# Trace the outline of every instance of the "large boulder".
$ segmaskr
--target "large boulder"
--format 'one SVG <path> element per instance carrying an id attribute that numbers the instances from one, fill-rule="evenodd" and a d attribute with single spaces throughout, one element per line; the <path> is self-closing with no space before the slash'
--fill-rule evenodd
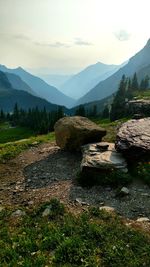
<path id="1" fill-rule="evenodd" d="M 117 134 L 116 141 L 116 149 L 121 152 L 126 156 L 131 159 L 138 158 L 142 159 L 143 156 L 150 156 L 150 118 L 143 118 L 145 119 L 134 120 L 130 120 L 123 124 L 120 128 Z"/>
<path id="2" fill-rule="evenodd" d="M 97 142 L 101 141 L 102 137 L 106 135 L 106 130 L 100 127 L 88 119 L 84 117 L 76 116 L 72 117 L 65 117 L 57 121 L 54 127 L 57 145 L 62 149 L 65 149 L 71 151 L 79 151 L 81 148 L 81 146 L 88 143 Z"/>
<path id="3" fill-rule="evenodd" d="M 127 163 L 126 161 L 120 153 L 116 151 L 114 143 L 101 142 L 99 143 L 89 144 L 82 147 L 83 154 L 83 158 L 81 164 L 81 171 L 90 171 L 91 174 L 92 169 L 95 173 L 95 170 L 99 171 L 105 171 L 110 172 L 114 170 L 118 170 L 120 171 L 127 172 Z"/>
<path id="4" fill-rule="evenodd" d="M 128 113 L 134 115 L 134 117 L 137 117 L 137 115 L 142 116 L 139 118 L 142 118 L 146 116 L 149 116 L 150 114 L 150 100 L 146 99 L 137 99 L 131 100 L 128 102 L 127 101 L 126 108 Z"/>

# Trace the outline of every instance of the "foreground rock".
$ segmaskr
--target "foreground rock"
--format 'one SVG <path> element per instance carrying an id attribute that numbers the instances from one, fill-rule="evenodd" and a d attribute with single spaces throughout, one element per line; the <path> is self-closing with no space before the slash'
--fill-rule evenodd
<path id="1" fill-rule="evenodd" d="M 106 135 L 106 130 L 100 127 L 88 119 L 84 117 L 76 116 L 72 117 L 65 117 L 56 122 L 55 126 L 54 127 L 57 145 L 62 149 L 65 149 L 71 151 L 79 151 L 82 145 L 94 142 L 98 142 L 101 141 L 102 137 Z"/>
<path id="2" fill-rule="evenodd" d="M 116 141 L 116 149 L 121 152 L 125 154 L 128 157 L 133 159 L 136 158 L 141 158 L 141 156 L 150 156 L 150 118 L 143 118 L 145 119 L 134 120 L 130 120 L 123 124 L 119 130 L 117 134 Z"/>
<path id="3" fill-rule="evenodd" d="M 119 152 L 117 152 L 115 148 L 115 144 L 111 143 L 103 142 L 100 143 L 90 144 L 83 146 L 82 151 L 83 149 L 83 157 L 81 165 L 81 169 L 82 171 L 86 170 L 102 170 L 111 171 L 112 169 L 119 170 L 126 172 L 127 172 L 127 165 L 126 161 Z"/>

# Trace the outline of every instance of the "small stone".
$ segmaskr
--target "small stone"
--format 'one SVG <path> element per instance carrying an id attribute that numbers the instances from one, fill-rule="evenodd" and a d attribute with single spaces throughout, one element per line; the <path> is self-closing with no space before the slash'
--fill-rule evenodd
<path id="1" fill-rule="evenodd" d="M 17 216 L 18 217 L 25 216 L 26 213 L 24 211 L 20 210 L 16 210 L 16 211 L 12 213 L 12 216 L 15 216 L 13 217 Z"/>
<path id="2" fill-rule="evenodd" d="M 51 206 L 49 206 L 43 211 L 42 216 L 43 217 L 48 217 L 46 216 L 50 215 L 51 211 Z"/>
<path id="3" fill-rule="evenodd" d="M 86 202 L 82 201 L 82 199 L 80 198 L 76 198 L 76 200 L 75 201 L 81 205 L 90 205 Z"/>
<path id="4" fill-rule="evenodd" d="M 33 201 L 29 201 L 28 204 L 29 205 L 33 205 L 35 203 Z"/>
<path id="5" fill-rule="evenodd" d="M 119 195 L 123 195 L 124 196 L 129 194 L 129 189 L 126 187 L 122 187 L 122 189 L 120 191 Z"/>
<path id="6" fill-rule="evenodd" d="M 142 217 L 140 218 L 139 218 L 135 221 L 140 222 L 150 222 L 150 219 L 146 217 Z"/>
<path id="7" fill-rule="evenodd" d="M 107 206 L 103 206 L 98 208 L 100 209 L 98 210 L 105 210 L 107 212 L 111 212 L 109 213 L 114 212 L 115 212 L 115 208 Z"/>
<path id="8" fill-rule="evenodd" d="M 150 197 L 150 194 L 146 193 L 141 193 L 141 196 Z"/>

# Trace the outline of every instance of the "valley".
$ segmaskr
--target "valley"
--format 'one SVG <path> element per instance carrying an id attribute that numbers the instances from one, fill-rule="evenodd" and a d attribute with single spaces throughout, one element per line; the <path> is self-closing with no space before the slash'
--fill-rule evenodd
<path id="1" fill-rule="evenodd" d="M 41 64 L 37 70 L 32 69 L 31 73 L 24 67 L 15 67 L 11 68 L 6 65 L 0 65 L 0 227 L 0 266 L 5 267 L 77 267 L 133 267 L 150 266 L 150 107 L 150 38 L 144 47 L 122 64 L 106 64 L 99 61 L 72 73 L 70 68 L 67 75 L 53 67 L 51 72 L 47 73 L 49 66 L 45 67 Z M 71 43 L 52 42 L 48 44 L 31 40 L 33 44 L 36 48 L 34 52 L 41 46 L 42 61 L 46 58 L 44 54 L 47 49 L 66 49 L 72 51 L 73 47 L 83 46 L 89 48 L 95 45 L 80 38 L 75 38 Z M 27 36 L 14 37 L 15 40 L 30 40 Z M 63 72 L 67 63 L 66 57 L 62 64 Z M 44 74 L 37 75 L 32 73 L 40 72 Z M 53 61 L 53 52 L 49 55 Z"/>

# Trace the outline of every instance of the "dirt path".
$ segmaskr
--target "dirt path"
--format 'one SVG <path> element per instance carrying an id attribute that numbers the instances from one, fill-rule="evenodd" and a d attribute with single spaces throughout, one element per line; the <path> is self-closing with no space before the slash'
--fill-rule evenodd
<path id="1" fill-rule="evenodd" d="M 127 196 L 120 199 L 116 197 L 116 190 L 109 187 L 96 186 L 89 189 L 78 186 L 75 181 L 77 172 L 80 168 L 81 156 L 80 154 L 74 154 L 62 151 L 57 147 L 55 143 L 45 143 L 47 144 L 42 144 L 25 151 L 16 158 L 4 164 L 0 164 L 0 204 L 4 206 L 18 206 L 22 205 L 25 206 L 36 205 L 42 202 L 48 201 L 52 198 L 57 198 L 61 201 L 66 204 L 69 209 L 79 211 L 86 208 L 89 205 L 95 205 L 100 206 L 105 205 L 114 207 L 119 215 L 124 216 L 131 219 L 135 219 L 139 217 L 150 217 L 150 188 L 140 182 L 135 182 L 129 186 L 130 194 Z"/>
<path id="2" fill-rule="evenodd" d="M 57 146 L 53 143 L 46 143 L 30 149 L 23 152 L 16 158 L 10 161 L 5 164 L 0 164 L 0 204 L 6 206 L 16 205 L 17 206 L 21 204 L 24 205 L 35 205 L 41 202 L 49 201 L 51 197 L 56 197 L 62 201 L 67 204 L 69 203 L 69 192 L 72 185 L 72 181 L 76 176 L 76 172 L 80 165 L 80 155 L 77 154 L 75 155 L 65 152 L 61 152 Z"/>

